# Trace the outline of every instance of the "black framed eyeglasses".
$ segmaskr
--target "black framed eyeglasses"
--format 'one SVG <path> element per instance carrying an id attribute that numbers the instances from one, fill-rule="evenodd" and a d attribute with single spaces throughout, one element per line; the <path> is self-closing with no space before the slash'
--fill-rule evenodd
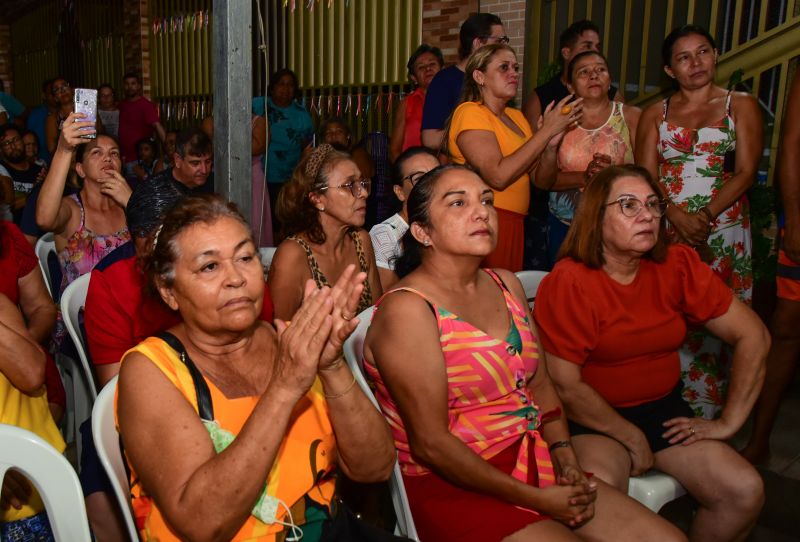
<path id="1" fill-rule="evenodd" d="M 403 177 L 400 181 L 408 181 L 411 183 L 412 187 L 416 185 L 419 181 L 427 172 L 423 171 L 415 171 Z"/>
<path id="2" fill-rule="evenodd" d="M 371 179 L 363 179 L 359 181 L 352 181 L 334 187 L 328 186 L 320 187 L 317 191 L 321 192 L 331 188 L 336 188 L 349 191 L 354 197 L 358 197 L 362 191 L 368 196 L 371 190 Z"/>
<path id="3" fill-rule="evenodd" d="M 615 204 L 619 204 L 622 214 L 627 217 L 632 218 L 638 216 L 645 206 L 648 210 L 654 217 L 661 218 L 665 213 L 668 205 L 668 201 L 654 197 L 650 197 L 644 202 L 632 196 L 622 196 L 616 200 L 608 203 L 605 206 L 610 206 Z"/>

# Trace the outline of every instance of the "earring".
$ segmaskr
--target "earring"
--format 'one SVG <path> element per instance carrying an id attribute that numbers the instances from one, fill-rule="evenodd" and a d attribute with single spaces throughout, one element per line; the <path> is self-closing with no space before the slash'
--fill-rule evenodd
<path id="1" fill-rule="evenodd" d="M 429 240 L 425 240 L 423 244 L 427 247 L 428 246 L 430 246 L 430 242 Z"/>
<path id="2" fill-rule="evenodd" d="M 325 207 L 324 206 L 320 206 L 319 208 L 318 206 L 318 210 L 321 212 L 324 212 L 325 211 Z"/>

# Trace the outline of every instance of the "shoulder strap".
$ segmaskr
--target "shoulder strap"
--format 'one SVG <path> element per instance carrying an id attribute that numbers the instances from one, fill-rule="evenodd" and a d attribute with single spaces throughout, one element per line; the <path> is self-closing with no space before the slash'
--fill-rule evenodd
<path id="1" fill-rule="evenodd" d="M 663 100 L 662 116 L 662 120 L 665 121 L 667 120 L 668 109 L 669 107 L 669 102 L 671 97 L 669 97 Z"/>
<path id="2" fill-rule="evenodd" d="M 384 299 L 391 294 L 398 292 L 403 291 L 409 292 L 417 295 L 423 299 L 427 304 L 434 315 L 438 320 L 438 312 L 435 305 L 433 303 L 426 295 L 419 291 L 413 288 L 409 287 L 399 287 L 390 290 L 386 292 L 377 300 L 375 304 L 376 310 Z"/>
<path id="3" fill-rule="evenodd" d="M 157 334 L 156 336 L 168 344 L 174 350 L 179 354 L 181 360 L 188 369 L 194 384 L 199 415 L 202 420 L 214 421 L 213 406 L 210 391 L 205 380 L 189 356 L 183 344 L 174 334 L 165 331 Z"/>
<path id="4" fill-rule="evenodd" d="M 493 270 L 489 268 L 482 269 L 492 278 L 494 279 L 501 288 L 507 301 L 512 304 L 512 310 L 517 309 L 522 311 L 524 317 L 526 313 L 521 303 L 511 291 L 499 275 Z"/>
<path id="5" fill-rule="evenodd" d="M 299 237 L 293 235 L 288 238 L 298 243 L 302 247 L 306 254 L 308 264 L 313 278 L 318 288 L 329 285 L 326 278 L 319 268 L 316 260 L 314 257 L 310 247 L 306 241 Z"/>
<path id="6" fill-rule="evenodd" d="M 733 90 L 729 90 L 726 97 L 726 104 L 725 106 L 726 116 L 730 117 L 731 115 L 731 102 L 732 94 Z"/>

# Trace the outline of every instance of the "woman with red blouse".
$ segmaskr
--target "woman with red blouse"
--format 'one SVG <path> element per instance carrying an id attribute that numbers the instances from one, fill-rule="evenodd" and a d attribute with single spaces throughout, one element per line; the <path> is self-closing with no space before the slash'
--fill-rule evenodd
<path id="1" fill-rule="evenodd" d="M 763 503 L 763 484 L 756 470 L 723 441 L 733 436 L 746 420 L 763 382 L 765 357 L 769 346 L 768 333 L 758 317 L 737 298 L 689 246 L 668 244 L 664 236 L 666 201 L 660 187 L 643 167 L 630 165 L 608 167 L 590 181 L 553 271 L 544 279 L 536 296 L 535 315 L 551 376 L 567 410 L 574 447 L 583 468 L 625 491 L 630 477 L 654 468 L 675 477 L 700 504 L 689 533 L 692 540 L 741 540 L 753 526 Z M 701 325 L 733 346 L 732 377 L 725 407 L 719 419 L 696 418 L 682 396 L 679 350 L 690 327 Z"/>

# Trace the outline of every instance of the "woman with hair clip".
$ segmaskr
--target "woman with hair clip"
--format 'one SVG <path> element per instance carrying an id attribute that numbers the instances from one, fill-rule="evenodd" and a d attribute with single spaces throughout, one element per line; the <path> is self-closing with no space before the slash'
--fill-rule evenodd
<path id="1" fill-rule="evenodd" d="M 497 248 L 486 258 L 485 265 L 517 271 L 522 269 L 524 241 L 524 218 L 528 212 L 531 177 L 549 143 L 556 144 L 558 135 L 581 119 L 581 98 L 568 105 L 571 95 L 554 105 L 548 105 L 535 135 L 521 111 L 507 106 L 516 96 L 519 80 L 519 66 L 513 49 L 502 43 L 484 45 L 471 55 L 467 64 L 461 101 L 450 120 L 445 141 L 448 153 L 454 163 L 471 165 L 495 192 L 496 208 L 498 212 L 498 229 Z M 548 153 L 548 159 L 555 160 L 554 153 Z"/>
<path id="2" fill-rule="evenodd" d="M 662 59 L 664 70 L 678 88 L 673 95 L 645 110 L 640 120 L 635 152 L 636 162 L 646 168 L 662 185 L 669 201 L 666 216 L 677 240 L 695 248 L 702 259 L 714 269 L 740 300 L 749 303 L 753 297 L 752 246 L 747 191 L 754 182 L 763 146 L 763 122 L 757 99 L 747 93 L 730 91 L 715 84 L 717 49 L 713 38 L 703 27 L 687 25 L 674 30 L 666 37 L 662 46 Z M 698 329 L 692 331 L 681 353 L 686 398 L 690 400 L 696 413 L 709 417 L 718 415 L 724 403 L 728 377 L 726 373 L 730 352 L 717 337 Z"/>
<path id="3" fill-rule="evenodd" d="M 379 300 L 365 341 L 364 366 L 377 385 L 376 396 L 392 430 L 415 524 L 421 540 L 457 540 L 462 542 L 608 540 L 684 540 L 680 531 L 633 500 L 583 471 L 574 454 L 558 394 L 551 383 L 521 283 L 511 271 L 481 268 L 482 261 L 495 249 L 498 223 L 491 188 L 465 166 L 446 165 L 434 169 L 422 177 L 411 192 L 408 205 L 410 227 L 397 268 L 401 281 Z"/>
<path id="4" fill-rule="evenodd" d="M 288 236 L 278 247 L 270 268 L 268 282 L 274 305 L 275 317 L 287 319 L 301 306 L 305 282 L 312 278 L 320 288 L 336 280 L 348 265 L 355 264 L 366 276 L 357 313 L 368 307 L 383 293 L 369 234 L 362 228 L 366 214 L 366 202 L 371 186 L 370 178 L 363 178 L 357 165 L 348 154 L 335 150 L 330 144 L 322 144 L 302 159 L 295 170 L 291 180 L 284 188 L 278 201 L 276 213 L 283 226 L 283 234 Z"/>

